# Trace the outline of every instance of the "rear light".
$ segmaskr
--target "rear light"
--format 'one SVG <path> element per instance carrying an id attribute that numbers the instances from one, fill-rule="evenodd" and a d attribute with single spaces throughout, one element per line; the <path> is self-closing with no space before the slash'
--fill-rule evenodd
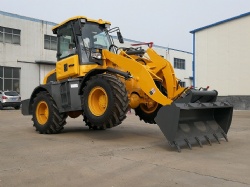
<path id="1" fill-rule="evenodd" d="M 5 96 L 2 96 L 2 99 L 9 99 Z"/>

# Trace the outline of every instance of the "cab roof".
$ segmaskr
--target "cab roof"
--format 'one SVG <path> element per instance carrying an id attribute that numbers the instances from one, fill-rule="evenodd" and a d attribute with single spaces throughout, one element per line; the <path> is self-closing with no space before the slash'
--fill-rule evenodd
<path id="1" fill-rule="evenodd" d="M 92 22 L 100 24 L 110 24 L 108 25 L 112 24 L 108 21 L 105 21 L 101 19 L 97 20 L 91 19 L 84 16 L 75 16 L 73 17 L 72 17 L 64 21 L 57 25 L 52 28 L 53 32 L 55 30 L 66 23 L 73 20 L 82 19 L 86 19 L 87 22 Z"/>

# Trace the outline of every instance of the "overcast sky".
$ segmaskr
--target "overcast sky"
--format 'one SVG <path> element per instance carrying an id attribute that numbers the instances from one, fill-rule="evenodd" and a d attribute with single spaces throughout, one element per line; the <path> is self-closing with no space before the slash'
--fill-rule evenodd
<path id="1" fill-rule="evenodd" d="M 158 45 L 164 46 L 186 51 L 192 52 L 192 34 L 188 33 L 192 30 L 226 19 L 248 12 L 250 12 L 250 0 L 124 0 L 62 0 L 64 1 L 56 0 L 0 0 L 0 10 L 21 15 L 58 23 L 73 16 L 80 15 L 86 16 L 90 18 L 97 19 L 101 18 L 110 21 L 113 27 L 119 26 L 122 32 L 124 38 L 136 40 L 144 42 L 153 42 Z"/>

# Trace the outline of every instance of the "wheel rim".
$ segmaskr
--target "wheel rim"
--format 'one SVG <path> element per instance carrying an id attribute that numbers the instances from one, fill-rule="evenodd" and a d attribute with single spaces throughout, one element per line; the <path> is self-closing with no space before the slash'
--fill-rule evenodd
<path id="1" fill-rule="evenodd" d="M 154 102 L 154 105 L 152 107 L 148 108 L 149 107 L 145 104 L 140 104 L 140 107 L 142 111 L 148 114 L 150 114 L 156 111 L 157 107 L 158 107 L 158 103 Z"/>
<path id="2" fill-rule="evenodd" d="M 107 108 L 108 102 L 108 97 L 106 92 L 103 88 L 98 86 L 98 87 L 93 88 L 90 93 L 88 97 L 88 105 L 91 112 L 93 114 L 96 116 L 100 116 L 104 114 Z"/>
<path id="3" fill-rule="evenodd" d="M 37 106 L 36 109 L 36 116 L 37 120 L 40 125 L 43 125 L 47 122 L 49 114 L 49 109 L 47 103 L 44 101 L 40 101 Z"/>

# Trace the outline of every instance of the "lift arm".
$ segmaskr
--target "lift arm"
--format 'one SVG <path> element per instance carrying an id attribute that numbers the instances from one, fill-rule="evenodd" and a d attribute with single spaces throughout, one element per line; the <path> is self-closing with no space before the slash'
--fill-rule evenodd
<path id="1" fill-rule="evenodd" d="M 157 87 L 151 75 L 153 73 L 149 73 L 149 72 L 145 67 L 132 58 L 128 58 L 123 56 L 124 55 L 118 55 L 108 51 L 109 50 L 103 50 L 103 55 L 104 59 L 108 60 L 114 63 L 124 70 L 130 72 L 134 80 L 137 81 L 140 87 L 144 92 L 146 94 L 153 100 L 162 105 L 170 105 L 172 102 L 172 100 L 162 94 L 160 90 Z"/>

